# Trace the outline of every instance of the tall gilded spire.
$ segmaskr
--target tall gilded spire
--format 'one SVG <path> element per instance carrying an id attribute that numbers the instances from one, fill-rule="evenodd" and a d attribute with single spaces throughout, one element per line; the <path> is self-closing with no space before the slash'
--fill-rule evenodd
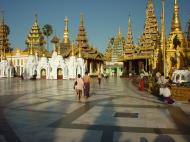
<path id="1" fill-rule="evenodd" d="M 132 32 L 131 19 L 129 15 L 128 20 L 128 29 L 126 43 L 126 48 L 133 48 L 134 47 L 133 43 L 133 39 Z"/>
<path id="2" fill-rule="evenodd" d="M 146 9 L 146 18 L 145 23 L 144 30 L 143 34 L 140 39 L 140 46 L 142 47 L 146 47 L 146 48 L 150 47 L 154 47 L 153 46 L 156 42 L 158 40 L 159 36 L 158 28 L 157 19 L 155 15 L 154 6 L 152 0 L 148 0 L 148 1 Z"/>
<path id="3" fill-rule="evenodd" d="M 179 15 L 179 11 L 178 0 L 174 0 L 174 11 L 172 21 L 171 31 L 181 31 L 181 24 Z"/>
<path id="4" fill-rule="evenodd" d="M 80 20 L 79 29 L 76 41 L 78 42 L 79 46 L 87 47 L 88 46 L 88 42 L 87 37 L 84 26 L 84 17 L 82 13 L 80 16 Z"/>
<path id="5" fill-rule="evenodd" d="M 68 17 L 65 17 L 64 21 L 65 27 L 64 28 L 64 32 L 63 43 L 67 44 L 68 42 L 69 44 L 69 35 L 68 22 Z"/>
<path id="6" fill-rule="evenodd" d="M 34 22 L 32 26 L 31 30 L 28 35 L 26 41 L 26 43 L 28 47 L 28 49 L 31 44 L 32 43 L 34 47 L 41 47 L 43 46 L 45 42 L 44 37 L 41 31 L 40 27 L 38 23 L 38 18 L 36 13 L 35 17 Z"/>

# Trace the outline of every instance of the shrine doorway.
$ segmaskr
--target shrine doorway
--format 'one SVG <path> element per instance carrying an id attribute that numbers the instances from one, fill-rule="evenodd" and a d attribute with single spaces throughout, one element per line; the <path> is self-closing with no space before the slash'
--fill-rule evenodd
<path id="1" fill-rule="evenodd" d="M 41 79 L 46 79 L 46 69 L 41 69 Z"/>
<path id="2" fill-rule="evenodd" d="M 57 78 L 58 80 L 62 80 L 63 78 L 63 69 L 62 68 L 58 68 L 57 71 Z"/>

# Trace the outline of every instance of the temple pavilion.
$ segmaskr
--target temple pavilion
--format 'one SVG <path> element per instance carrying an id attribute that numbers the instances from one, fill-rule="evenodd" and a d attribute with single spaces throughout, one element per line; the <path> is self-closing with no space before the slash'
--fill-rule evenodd
<path id="1" fill-rule="evenodd" d="M 155 15 L 153 2 L 152 0 L 148 0 L 146 8 L 146 15 L 143 34 L 141 35 L 137 44 L 134 44 L 133 40 L 132 31 L 131 20 L 130 15 L 128 21 L 128 30 L 126 38 L 121 37 L 118 45 L 113 42 L 119 38 L 116 37 L 109 40 L 105 55 L 107 62 L 111 63 L 113 58 L 116 53 L 112 52 L 118 52 L 114 49 L 120 48 L 119 53 L 116 60 L 118 62 L 122 62 L 124 67 L 120 67 L 123 69 L 123 75 L 128 75 L 129 73 L 138 74 L 145 71 L 150 73 L 154 73 L 158 71 L 162 72 L 166 75 L 171 77 L 172 73 L 177 69 L 183 69 L 189 67 L 190 53 L 190 22 L 188 22 L 188 29 L 186 37 L 184 33 L 181 28 L 181 23 L 179 15 L 179 9 L 178 0 L 174 0 L 174 7 L 173 16 L 171 24 L 171 31 L 168 38 L 166 38 L 165 33 L 164 4 L 164 0 L 162 0 L 161 27 L 159 31 L 157 19 Z M 109 65 L 106 69 L 115 68 L 115 64 L 110 67 Z"/>

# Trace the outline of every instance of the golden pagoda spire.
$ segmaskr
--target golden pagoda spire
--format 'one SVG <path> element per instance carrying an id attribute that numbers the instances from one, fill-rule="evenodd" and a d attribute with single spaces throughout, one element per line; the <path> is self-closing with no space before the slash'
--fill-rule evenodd
<path id="1" fill-rule="evenodd" d="M 174 11 L 172 20 L 172 24 L 171 31 L 181 31 L 181 24 L 179 15 L 179 11 L 178 0 L 174 0 Z"/>
<path id="2" fill-rule="evenodd" d="M 148 0 L 146 8 L 146 16 L 144 28 L 144 31 L 141 37 L 140 38 L 139 44 L 140 46 L 145 48 L 152 47 L 159 38 L 159 34 L 157 20 L 155 13 L 153 1 L 152 0 Z"/>
<path id="3" fill-rule="evenodd" d="M 131 19 L 129 14 L 128 21 L 128 29 L 126 43 L 126 48 L 131 48 L 135 45 L 133 45 L 133 39 L 132 32 Z"/>
<path id="4" fill-rule="evenodd" d="M 69 36 L 68 23 L 68 17 L 65 17 L 64 21 L 65 25 L 64 30 L 64 35 L 63 39 L 64 37 L 63 43 L 67 43 L 65 44 L 69 43 Z"/>
<path id="5" fill-rule="evenodd" d="M 161 22 L 161 48 L 163 60 L 162 63 L 163 61 L 163 69 L 164 77 L 166 77 L 166 52 L 165 37 L 165 15 L 164 4 L 164 0 L 162 0 L 162 7 Z"/>
<path id="6" fill-rule="evenodd" d="M 34 22 L 30 31 L 28 35 L 26 41 L 26 43 L 29 49 L 30 47 L 31 42 L 33 42 L 33 46 L 38 47 L 43 47 L 43 46 L 45 42 L 44 37 L 41 31 L 40 27 L 38 23 L 38 18 L 36 13 L 35 16 Z"/>
<path id="7" fill-rule="evenodd" d="M 76 40 L 79 45 L 83 44 L 82 45 L 83 47 L 81 48 L 87 48 L 89 46 L 88 43 L 87 37 L 84 26 L 84 18 L 83 14 L 80 14 L 80 22 L 78 31 L 77 38 Z"/>

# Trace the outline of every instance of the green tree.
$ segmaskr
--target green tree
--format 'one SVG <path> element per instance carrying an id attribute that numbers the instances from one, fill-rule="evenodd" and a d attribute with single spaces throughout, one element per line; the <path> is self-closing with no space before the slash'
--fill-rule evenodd
<path id="1" fill-rule="evenodd" d="M 47 49 L 49 52 L 49 35 L 50 37 L 53 32 L 53 29 L 51 25 L 47 24 L 43 26 L 42 31 L 43 29 L 43 33 L 46 37 L 47 39 Z"/>

